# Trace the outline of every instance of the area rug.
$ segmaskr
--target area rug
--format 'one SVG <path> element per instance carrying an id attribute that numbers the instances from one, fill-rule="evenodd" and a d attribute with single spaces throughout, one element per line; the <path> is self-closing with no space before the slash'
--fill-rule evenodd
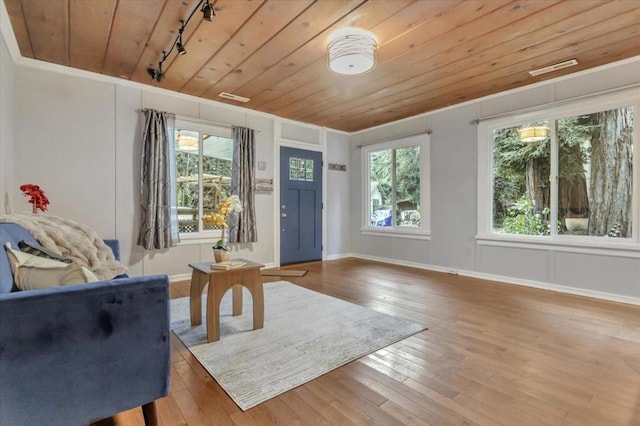
<path id="1" fill-rule="evenodd" d="M 203 297 L 203 324 L 191 328 L 188 297 L 171 300 L 171 328 L 204 367 L 243 411 L 307 382 L 347 363 L 426 329 L 423 325 L 388 315 L 298 286 L 285 281 L 264 283 L 265 316 L 263 329 L 252 330 L 252 305 L 250 293 L 244 287 L 243 314 L 234 318 L 231 314 L 231 292 L 227 292 L 221 303 L 220 340 L 211 344 L 206 341 L 205 297 Z"/>
<path id="2" fill-rule="evenodd" d="M 300 277 L 304 276 L 307 272 L 306 270 L 290 270 L 275 268 L 271 268 L 269 269 L 265 269 L 261 271 L 261 275 L 266 276 L 271 276 L 292 277 Z"/>

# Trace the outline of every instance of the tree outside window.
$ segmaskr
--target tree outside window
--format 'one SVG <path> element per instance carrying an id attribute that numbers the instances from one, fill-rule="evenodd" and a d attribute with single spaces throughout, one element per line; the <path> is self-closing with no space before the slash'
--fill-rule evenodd
<path id="1" fill-rule="evenodd" d="M 367 158 L 369 185 L 369 210 L 370 214 L 369 227 L 384 227 L 391 228 L 396 227 L 415 228 L 421 226 L 421 145 L 415 145 L 395 148 L 375 150 L 369 150 Z"/>
<path id="2" fill-rule="evenodd" d="M 632 238 L 633 176 L 633 132 L 634 108 L 630 106 L 552 120 L 531 122 L 516 126 L 494 129 L 493 134 L 493 206 L 492 225 L 494 233 L 533 235 L 576 235 Z M 523 129 L 544 128 L 549 130 L 546 136 L 527 141 L 522 139 Z M 553 170 L 551 165 L 557 163 L 557 172 Z"/>

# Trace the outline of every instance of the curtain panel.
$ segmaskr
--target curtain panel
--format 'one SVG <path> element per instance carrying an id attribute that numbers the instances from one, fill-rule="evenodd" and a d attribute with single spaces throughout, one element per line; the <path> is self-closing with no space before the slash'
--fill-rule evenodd
<path id="1" fill-rule="evenodd" d="M 141 217 L 138 244 L 149 250 L 160 249 L 165 249 L 176 245 L 179 241 L 176 193 L 176 188 L 174 127 L 175 119 L 174 115 L 150 109 L 143 109 L 144 125 L 142 144 L 140 184 L 140 197 Z"/>
<path id="2" fill-rule="evenodd" d="M 232 168 L 231 191 L 231 195 L 237 195 L 242 203 L 243 209 L 240 213 L 235 213 L 231 218 L 229 232 L 229 242 L 234 243 L 242 243 L 257 242 L 257 233 L 255 219 L 255 196 L 254 192 L 255 184 L 255 137 L 253 129 L 234 126 L 232 128 L 233 150 L 233 163 Z"/>

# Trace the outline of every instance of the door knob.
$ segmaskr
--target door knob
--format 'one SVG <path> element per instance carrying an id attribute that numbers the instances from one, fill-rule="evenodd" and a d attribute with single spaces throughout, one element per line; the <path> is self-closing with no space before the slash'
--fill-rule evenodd
<path id="1" fill-rule="evenodd" d="M 285 213 L 281 213 L 281 217 L 284 218 L 288 217 L 287 216 L 287 214 Z"/>

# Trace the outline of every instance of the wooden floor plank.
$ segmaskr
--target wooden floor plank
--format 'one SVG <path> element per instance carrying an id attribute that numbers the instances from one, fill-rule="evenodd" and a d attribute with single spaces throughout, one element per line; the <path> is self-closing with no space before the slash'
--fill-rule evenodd
<path id="1" fill-rule="evenodd" d="M 158 400 L 157 403 L 157 409 L 158 419 L 161 426 L 177 426 L 188 425 L 187 421 L 182 414 L 172 395 Z"/>
<path id="2" fill-rule="evenodd" d="M 324 418 L 320 412 L 315 409 L 296 393 L 292 392 L 287 392 L 280 397 L 280 398 L 291 410 L 299 415 L 301 419 L 301 423 L 306 425 L 329 426 L 332 424 L 328 420 Z"/>
<path id="3" fill-rule="evenodd" d="M 333 406 L 332 404 L 336 399 L 334 396 L 326 394 L 317 390 L 314 390 L 314 382 L 311 382 L 295 389 L 288 393 L 294 394 L 311 407 L 322 417 L 317 421 L 321 423 L 327 422 L 334 425 L 350 425 L 357 424 Z"/>
<path id="4" fill-rule="evenodd" d="M 406 385 L 408 378 L 400 382 L 367 366 L 364 362 L 354 363 L 352 370 L 347 370 L 353 375 L 354 379 L 360 381 L 384 394 L 388 399 L 423 421 L 436 425 L 449 423 L 456 424 L 477 424 L 469 418 L 451 409 L 445 404 L 439 403 L 438 398 L 432 399 L 427 393 L 415 391 L 416 389 Z"/>
<path id="5" fill-rule="evenodd" d="M 338 260 L 305 264 L 306 276 L 286 278 L 298 285 L 382 312 L 428 325 L 429 329 L 357 360 L 247 411 L 242 412 L 180 341 L 172 334 L 172 378 L 170 396 L 157 402 L 161 425 L 350 425 L 373 424 L 454 425 L 582 425 L 632 426 L 640 423 L 640 307 L 483 280 L 352 258 Z M 189 281 L 171 284 L 172 299 L 189 295 Z M 139 409 L 125 415 L 126 426 L 137 425 L 141 416 Z M 277 281 L 277 277 L 265 277 L 265 282 Z"/>

